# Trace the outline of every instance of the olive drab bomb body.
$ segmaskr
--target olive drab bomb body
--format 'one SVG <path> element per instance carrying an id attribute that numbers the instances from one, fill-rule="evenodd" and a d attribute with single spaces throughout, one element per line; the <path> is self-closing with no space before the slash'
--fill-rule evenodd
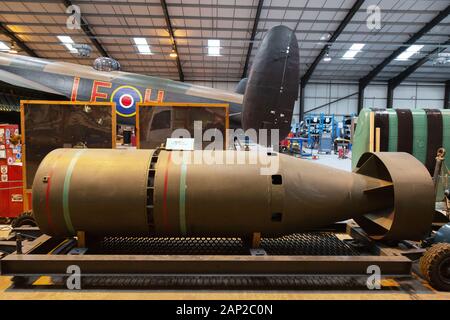
<path id="1" fill-rule="evenodd" d="M 236 158 L 245 154 L 242 162 L 213 164 L 179 161 L 174 151 L 163 150 L 57 149 L 48 154 L 40 165 L 33 182 L 33 212 L 39 226 L 44 233 L 57 236 L 74 236 L 79 230 L 97 236 L 187 236 L 242 237 L 258 232 L 264 237 L 274 237 L 318 228 L 347 219 L 355 219 L 372 238 L 379 239 L 423 239 L 429 231 L 434 210 L 433 184 L 431 178 L 423 165 L 411 155 L 404 153 L 367 153 L 362 156 L 355 172 L 347 172 L 281 154 L 265 155 L 277 163 L 277 171 L 267 175 L 260 174 L 264 165 L 257 161 L 250 161 L 250 152 L 236 151 L 213 151 L 214 155 L 226 160 L 226 154 Z M 205 151 L 195 151 L 202 155 Z"/>

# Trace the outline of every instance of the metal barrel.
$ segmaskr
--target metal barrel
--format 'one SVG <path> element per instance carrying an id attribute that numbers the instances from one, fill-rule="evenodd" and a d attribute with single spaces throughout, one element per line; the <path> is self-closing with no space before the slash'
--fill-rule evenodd
<path id="1" fill-rule="evenodd" d="M 412 239 L 424 237 L 430 228 L 434 205 L 433 188 L 431 178 L 422 164 L 408 154 L 364 154 L 357 172 L 347 172 L 281 154 L 231 151 L 169 151 L 162 149 L 150 150 L 59 149 L 48 154 L 39 167 L 33 185 L 33 212 L 40 228 L 46 234 L 58 236 L 73 236 L 78 231 L 101 236 L 174 236 L 243 237 L 257 232 L 266 237 L 274 237 L 318 228 L 339 221 L 352 218 L 360 220 L 367 232 L 378 239 Z M 263 171 L 271 167 L 273 172 Z"/>
<path id="2" fill-rule="evenodd" d="M 416 109 L 374 109 L 364 108 L 359 114 L 357 127 L 353 138 L 352 155 L 352 166 L 355 167 L 361 155 L 370 150 L 370 140 L 369 138 L 371 129 L 370 120 L 370 113 L 374 113 L 373 131 L 377 128 L 381 129 L 380 139 L 379 143 L 380 151 L 399 152 L 406 152 L 413 155 L 426 166 L 430 174 L 433 175 L 436 158 L 436 152 L 442 147 L 450 151 L 450 110 Z M 450 168 L 450 158 L 446 158 L 445 163 Z"/>

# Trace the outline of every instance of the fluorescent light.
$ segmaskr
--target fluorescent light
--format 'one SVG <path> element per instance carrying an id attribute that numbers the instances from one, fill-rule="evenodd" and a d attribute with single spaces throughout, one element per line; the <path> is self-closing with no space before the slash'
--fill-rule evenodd
<path id="1" fill-rule="evenodd" d="M 172 58 L 177 58 L 178 55 L 177 54 L 175 50 L 176 49 L 172 49 L 172 50 L 169 56 Z"/>
<path id="2" fill-rule="evenodd" d="M 134 38 L 134 41 L 136 45 L 148 45 L 147 40 L 144 38 Z"/>
<path id="3" fill-rule="evenodd" d="M 61 36 L 57 36 L 57 37 L 66 48 L 72 53 L 78 53 L 78 50 L 72 46 L 75 44 L 71 37 L 70 36 L 66 36 L 60 35 Z"/>
<path id="4" fill-rule="evenodd" d="M 342 57 L 342 59 L 352 60 L 362 49 L 365 45 L 366 44 L 356 43 L 352 45 L 349 50 L 346 51 Z"/>
<path id="5" fill-rule="evenodd" d="M 133 39 L 140 54 L 144 54 L 148 55 L 152 54 L 151 50 L 145 38 L 133 38 Z"/>
<path id="6" fill-rule="evenodd" d="M 220 56 L 220 40 L 214 39 L 209 39 L 208 42 L 208 55 L 211 56 Z"/>
<path id="7" fill-rule="evenodd" d="M 11 48 L 4 43 L 5 42 L 0 41 L 0 51 L 9 51 L 10 49 Z"/>
<path id="8" fill-rule="evenodd" d="M 65 36 L 59 35 L 61 36 L 57 36 L 59 40 L 63 43 L 68 43 L 73 44 L 74 42 L 70 36 Z"/>
<path id="9" fill-rule="evenodd" d="M 424 46 L 425 45 L 412 45 L 405 50 L 407 51 L 405 51 L 398 56 L 395 60 L 400 61 L 406 61 L 412 56 L 421 50 Z"/>
<path id="10" fill-rule="evenodd" d="M 322 35 L 320 39 L 321 40 L 327 40 L 331 38 L 331 34 L 329 33 L 325 33 L 327 34 Z"/>

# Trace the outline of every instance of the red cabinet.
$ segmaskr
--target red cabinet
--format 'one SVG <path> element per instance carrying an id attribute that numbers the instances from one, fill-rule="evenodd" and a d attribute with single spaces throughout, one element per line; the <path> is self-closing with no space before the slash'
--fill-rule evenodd
<path id="1" fill-rule="evenodd" d="M 0 182 L 0 217 L 15 217 L 19 215 L 23 212 L 23 186 L 21 181 L 17 182 Z"/>
<path id="2" fill-rule="evenodd" d="M 18 125 L 10 125 L 0 124 L 0 217 L 15 217 L 23 212 L 23 185 L 21 155 L 21 147 L 12 145 L 10 140 L 13 136 L 18 134 Z"/>

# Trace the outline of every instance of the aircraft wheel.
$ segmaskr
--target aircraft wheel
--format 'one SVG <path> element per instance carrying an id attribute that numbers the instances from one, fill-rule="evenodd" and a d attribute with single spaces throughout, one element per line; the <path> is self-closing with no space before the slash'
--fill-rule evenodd
<path id="1" fill-rule="evenodd" d="M 429 248 L 421 258 L 420 261 L 420 269 L 425 279 L 429 282 L 431 286 L 437 290 L 444 291 L 450 291 L 450 243 L 438 243 Z"/>

